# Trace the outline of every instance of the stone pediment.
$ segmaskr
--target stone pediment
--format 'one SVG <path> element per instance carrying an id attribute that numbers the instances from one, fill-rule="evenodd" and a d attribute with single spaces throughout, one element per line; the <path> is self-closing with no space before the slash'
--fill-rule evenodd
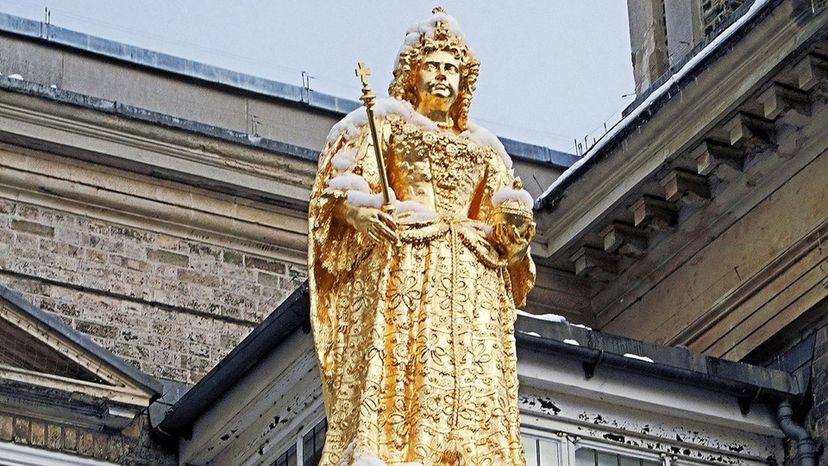
<path id="1" fill-rule="evenodd" d="M 67 326 L 63 322 L 32 305 L 15 292 L 0 285 L 0 405 L 25 394 L 68 392 L 72 397 L 92 403 L 101 402 L 124 407 L 145 407 L 162 389 L 160 383 L 136 369 L 107 350 L 96 344 L 84 335 Z M 24 385 L 27 389 L 15 389 Z"/>

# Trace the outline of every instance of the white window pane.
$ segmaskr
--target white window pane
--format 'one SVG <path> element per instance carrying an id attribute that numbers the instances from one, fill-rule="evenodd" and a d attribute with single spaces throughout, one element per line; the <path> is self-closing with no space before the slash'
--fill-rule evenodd
<path id="1" fill-rule="evenodd" d="M 618 466 L 618 456 L 614 454 L 605 452 L 597 451 L 597 466 Z"/>
<path id="2" fill-rule="evenodd" d="M 584 448 L 580 448 L 575 451 L 576 466 L 595 466 L 595 451 L 591 449 Z"/>
<path id="3" fill-rule="evenodd" d="M 523 441 L 526 457 L 526 466 L 538 466 L 538 459 L 537 440 L 534 438 L 526 436 L 523 436 Z"/>
<path id="4" fill-rule="evenodd" d="M 619 465 L 622 466 L 641 466 L 641 460 L 639 459 L 629 457 L 621 456 L 619 458 Z"/>
<path id="5" fill-rule="evenodd" d="M 540 466 L 560 466 L 560 447 L 559 442 L 547 440 L 539 440 Z"/>

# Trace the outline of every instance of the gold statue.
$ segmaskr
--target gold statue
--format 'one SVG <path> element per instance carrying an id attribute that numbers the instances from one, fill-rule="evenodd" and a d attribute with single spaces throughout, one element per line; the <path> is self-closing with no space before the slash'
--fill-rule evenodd
<path id="1" fill-rule="evenodd" d="M 365 106 L 350 114 L 333 128 L 320 158 L 318 175 L 310 199 L 309 261 L 311 292 L 311 320 L 323 387 L 329 429 L 320 465 L 525 465 L 520 436 L 514 326 L 517 306 L 522 306 L 534 282 L 534 266 L 527 251 L 534 232 L 530 196 L 513 176 L 510 159 L 494 135 L 468 122 L 468 110 L 480 65 L 464 42 L 454 19 L 436 8 L 431 19 L 409 30 L 389 90 L 391 98 L 374 101 L 367 83 L 368 70 L 360 66 Z"/>

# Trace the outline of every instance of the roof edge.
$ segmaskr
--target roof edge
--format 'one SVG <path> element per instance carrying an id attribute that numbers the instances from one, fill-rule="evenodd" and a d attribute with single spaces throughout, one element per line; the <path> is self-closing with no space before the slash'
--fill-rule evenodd
<path id="1" fill-rule="evenodd" d="M 21 294 L 3 285 L 0 285 L 0 298 L 8 302 L 42 324 L 48 327 L 73 344 L 92 354 L 106 364 L 112 369 L 125 377 L 135 384 L 153 395 L 161 395 L 163 391 L 162 383 L 129 364 L 113 353 L 94 342 L 89 337 L 66 325 L 59 319 L 49 314 L 25 300 Z"/>
<path id="2" fill-rule="evenodd" d="M 519 315 L 516 325 L 516 339 L 519 347 L 524 346 L 529 350 L 548 352 L 572 358 L 588 365 L 594 365 L 594 369 L 601 365 L 657 376 L 663 379 L 678 381 L 710 390 L 747 398 L 751 401 L 779 401 L 790 398 L 799 398 L 805 394 L 806 390 L 795 376 L 786 372 L 713 357 L 678 347 L 668 347 L 601 332 L 563 322 L 552 322 Z"/>
<path id="3" fill-rule="evenodd" d="M 0 12 L 0 31 L 58 45 L 104 57 L 148 68 L 180 75 L 214 84 L 231 87 L 295 103 L 302 104 L 321 110 L 342 114 L 350 112 L 360 106 L 359 102 L 318 92 L 295 85 L 268 79 L 223 68 L 95 36 L 46 23 Z"/>
<path id="4" fill-rule="evenodd" d="M 786 372 L 710 357 L 681 348 L 668 347 L 604 333 L 563 322 L 552 322 L 520 315 L 515 326 L 518 351 L 540 351 L 574 359 L 586 364 L 604 365 L 627 371 L 647 374 L 717 392 L 730 394 L 749 402 L 777 401 L 800 398 L 806 390 L 795 376 Z M 234 387 L 249 370 L 278 347 L 288 335 L 309 323 L 309 290 L 307 280 L 282 302 L 273 313 L 212 370 L 169 409 L 166 405 L 154 411 L 163 412 L 161 420 L 151 420 L 155 430 L 169 439 L 179 436 L 189 436 L 193 425 L 205 409 Z M 654 362 L 648 362 L 640 357 L 651 357 Z M 564 340 L 576 340 L 577 345 Z M 628 353 L 639 358 L 623 356 Z M 151 408 L 160 406 L 157 401 Z"/>
<path id="5" fill-rule="evenodd" d="M 169 409 L 164 412 L 161 419 L 151 419 L 153 428 L 167 438 L 189 434 L 193 424 L 206 408 L 212 404 L 233 387 L 244 375 L 282 343 L 283 339 L 307 322 L 309 303 L 309 286 L 307 280 L 295 290 L 258 326 L 193 387 L 188 391 Z"/>
<path id="6" fill-rule="evenodd" d="M 0 32 L 24 37 L 142 67 L 173 74 L 208 83 L 253 93 L 343 116 L 361 106 L 357 101 L 318 92 L 299 86 L 239 72 L 99 37 L 26 18 L 0 13 Z M 505 138 L 498 137 L 513 158 L 534 163 L 547 163 L 560 168 L 568 168 L 579 159 L 575 155 L 546 147 Z M 169 117 L 175 121 L 179 118 Z"/>
<path id="7" fill-rule="evenodd" d="M 724 47 L 738 40 L 754 27 L 765 19 L 775 7 L 784 0 L 755 0 L 743 14 L 735 19 L 732 24 L 714 37 L 694 55 L 683 59 L 678 65 L 676 69 L 672 68 L 658 79 L 659 86 L 647 90 L 643 99 L 637 99 L 625 109 L 623 118 L 604 135 L 574 164 L 570 167 L 539 196 L 535 203 L 534 210 L 539 211 L 552 206 L 564 195 L 567 188 L 583 176 L 590 168 L 608 157 L 622 140 L 635 129 L 633 125 L 651 120 L 663 106 L 679 93 L 678 89 L 689 80 L 693 79 L 700 73 L 701 65 L 720 58 L 716 54 Z"/>

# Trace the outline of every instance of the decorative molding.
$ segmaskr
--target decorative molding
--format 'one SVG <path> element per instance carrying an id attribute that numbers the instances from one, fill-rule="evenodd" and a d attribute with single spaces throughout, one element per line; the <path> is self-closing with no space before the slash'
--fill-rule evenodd
<path id="1" fill-rule="evenodd" d="M 646 232 L 624 222 L 614 221 L 599 234 L 603 237 L 603 242 L 604 250 L 609 253 L 613 253 L 617 252 L 623 256 L 630 257 L 637 257 L 642 255 L 646 252 L 648 245 L 648 240 Z"/>
<path id="2" fill-rule="evenodd" d="M 213 185 L 239 196 L 255 199 L 269 199 L 274 203 L 301 209 L 306 205 L 316 168 L 313 162 L 249 147 L 237 145 L 207 137 L 137 121 L 116 118 L 90 110 L 61 105 L 33 97 L 11 93 L 0 93 L 0 121 L 2 125 L 2 139 L 8 139 L 14 143 L 24 138 L 36 142 L 35 147 L 52 148 L 55 153 L 142 173 L 151 173 L 197 186 Z"/>
<path id="3" fill-rule="evenodd" d="M 0 317 L 9 324 L 21 329 L 34 339 L 48 346 L 56 352 L 70 359 L 109 384 L 107 385 L 22 369 L 0 364 L 0 379 L 8 380 L 56 389 L 71 393 L 84 393 L 92 396 L 142 407 L 149 405 L 151 394 L 134 386 L 125 378 L 111 370 L 81 349 L 59 337 L 36 322 L 24 316 L 15 310 L 10 303 L 0 300 Z"/>
<path id="4" fill-rule="evenodd" d="M 715 342 L 716 337 L 709 336 L 705 338 L 705 334 L 716 328 L 727 316 L 731 315 L 759 292 L 768 287 L 793 268 L 822 244 L 828 237 L 828 221 L 825 221 L 813 231 L 777 255 L 777 257 L 718 301 L 706 312 L 698 317 L 687 327 L 665 343 L 671 345 L 696 346 L 695 350 L 704 351 Z M 825 261 L 823 256 L 819 261 Z"/>
<path id="5" fill-rule="evenodd" d="M 704 71 L 704 78 L 698 78 L 681 90 L 681 98 L 674 98 L 659 109 L 657 118 L 653 118 L 632 135 L 625 138 L 620 150 L 624 152 L 625 157 L 607 157 L 583 176 L 584 181 L 574 182 L 555 206 L 541 211 L 538 216 L 539 237 L 545 240 L 547 246 L 537 251 L 544 256 L 560 262 L 568 259 L 566 252 L 571 251 L 589 230 L 600 223 L 602 216 L 619 207 L 633 190 L 639 188 L 668 161 L 699 144 L 698 136 L 703 136 L 721 120 L 736 111 L 744 102 L 747 92 L 766 81 L 778 68 L 780 58 L 794 55 L 806 41 L 810 40 L 823 25 L 821 21 L 812 20 L 810 11 L 790 11 L 790 5 L 774 9 L 769 16 L 735 46 L 733 51 L 724 55 Z M 698 86 L 702 80 L 715 82 L 715 86 Z M 735 136 L 741 139 L 741 124 Z M 746 61 L 744 56 L 757 57 Z"/>
<path id="6" fill-rule="evenodd" d="M 235 199 L 229 199 L 203 194 L 196 190 L 182 190 L 169 183 L 161 183 L 135 175 L 130 177 L 107 173 L 82 162 L 67 163 L 55 158 L 48 159 L 35 152 L 16 153 L 4 151 L 0 148 L 3 157 L 0 163 L 0 198 L 60 210 L 101 220 L 193 240 L 206 242 L 258 255 L 302 264 L 306 263 L 306 221 L 294 211 L 275 209 L 264 204 L 242 203 Z"/>
<path id="7" fill-rule="evenodd" d="M 0 457 L 3 465 L 12 466 L 118 466 L 114 463 L 107 462 L 76 456 L 30 447 L 4 442 L 0 442 Z"/>

